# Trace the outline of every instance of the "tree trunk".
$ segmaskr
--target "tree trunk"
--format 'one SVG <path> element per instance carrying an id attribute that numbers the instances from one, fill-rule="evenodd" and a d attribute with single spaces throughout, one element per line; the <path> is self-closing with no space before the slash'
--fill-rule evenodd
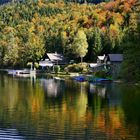
<path id="1" fill-rule="evenodd" d="M 83 61 L 83 57 L 81 57 L 81 64 Z"/>

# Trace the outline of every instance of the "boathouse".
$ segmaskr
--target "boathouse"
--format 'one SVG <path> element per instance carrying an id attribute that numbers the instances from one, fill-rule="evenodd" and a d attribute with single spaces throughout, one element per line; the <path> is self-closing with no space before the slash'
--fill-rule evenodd
<path id="1" fill-rule="evenodd" d="M 106 62 L 109 66 L 110 64 L 111 70 L 113 77 L 118 77 L 120 73 L 121 68 L 123 60 L 123 54 L 108 54 L 107 57 L 107 62 Z"/>

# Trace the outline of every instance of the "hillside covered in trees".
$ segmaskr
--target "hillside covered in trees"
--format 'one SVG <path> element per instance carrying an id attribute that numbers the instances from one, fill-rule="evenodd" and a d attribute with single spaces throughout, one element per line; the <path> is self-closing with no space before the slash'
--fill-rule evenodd
<path id="1" fill-rule="evenodd" d="M 138 44 L 140 32 L 139 23 L 139 12 L 135 9 L 139 9 L 139 5 L 137 0 L 118 0 L 107 2 L 102 2 L 98 4 L 89 4 L 90 1 L 83 1 L 86 3 L 82 4 L 65 0 L 52 0 L 48 1 L 44 0 L 26 0 L 21 2 L 17 2 L 0 6 L 0 67 L 7 66 L 25 66 L 28 61 L 38 61 L 43 58 L 46 52 L 57 52 L 62 53 L 69 58 L 73 58 L 84 57 L 84 60 L 88 62 L 93 62 L 96 58 L 97 55 L 111 53 L 123 53 L 129 54 L 129 50 L 134 48 L 134 46 L 139 46 Z M 139 50 L 139 47 L 135 47 Z"/>

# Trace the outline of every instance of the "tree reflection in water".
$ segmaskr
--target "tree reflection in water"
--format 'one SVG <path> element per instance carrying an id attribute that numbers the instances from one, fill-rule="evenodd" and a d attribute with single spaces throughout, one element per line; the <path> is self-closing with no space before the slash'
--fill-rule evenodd
<path id="1" fill-rule="evenodd" d="M 135 86 L 133 85 L 126 85 L 128 86 L 123 85 L 122 88 L 122 93 L 123 91 L 122 98 L 122 107 L 124 111 L 125 115 L 125 124 L 126 126 L 132 134 L 137 136 L 139 140 L 140 138 L 140 85 Z"/>
<path id="2" fill-rule="evenodd" d="M 0 129 L 13 128 L 17 130 L 19 135 L 23 136 L 27 139 L 68 139 L 92 139 L 94 138 L 101 139 L 101 138 L 109 140 L 116 139 L 138 139 L 139 137 L 139 110 L 139 100 L 140 102 L 139 93 L 140 89 L 134 90 L 131 86 L 129 90 L 125 88 L 115 84 L 98 84 L 94 85 L 86 82 L 81 83 L 70 80 L 60 81 L 62 80 L 55 80 L 51 78 L 39 78 L 37 77 L 34 81 L 29 78 L 24 78 L 8 77 L 4 75 L 0 75 Z M 133 96 L 132 91 L 135 91 Z M 128 94 L 123 94 L 126 92 Z M 135 118 L 133 114 L 136 116 Z"/>

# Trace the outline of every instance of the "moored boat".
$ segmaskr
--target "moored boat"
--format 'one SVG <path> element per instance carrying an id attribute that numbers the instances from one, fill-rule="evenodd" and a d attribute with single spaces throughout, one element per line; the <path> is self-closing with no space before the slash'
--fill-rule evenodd
<path id="1" fill-rule="evenodd" d="M 79 81 L 77 82 L 82 82 L 86 81 L 86 78 L 83 76 L 77 76 L 73 78 L 75 79 L 73 80 Z"/>
<path id="2" fill-rule="evenodd" d="M 23 77 L 27 77 L 36 75 L 36 71 L 34 70 L 9 70 L 7 71 L 9 75 L 19 76 Z"/>
<path id="3" fill-rule="evenodd" d="M 88 81 L 91 82 L 95 83 L 106 82 L 112 82 L 112 79 L 108 78 L 102 78 L 92 77 L 91 79 L 90 77 Z"/>

